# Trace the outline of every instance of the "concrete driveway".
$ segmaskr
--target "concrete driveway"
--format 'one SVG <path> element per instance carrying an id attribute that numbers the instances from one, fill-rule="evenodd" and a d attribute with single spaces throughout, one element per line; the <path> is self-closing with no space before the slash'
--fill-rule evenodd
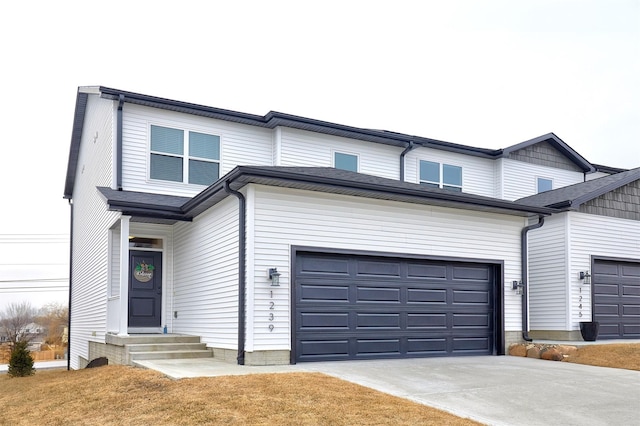
<path id="1" fill-rule="evenodd" d="M 137 361 L 139 366 L 157 370 L 174 378 L 293 372 L 319 372 L 447 411 L 462 417 L 470 418 L 489 425 L 560 425 L 564 426 L 617 425 L 640 425 L 640 371 L 605 368 L 511 356 L 483 356 L 388 360 L 306 363 L 275 366 L 239 366 L 212 359 Z"/>
<path id="2" fill-rule="evenodd" d="M 636 371 L 606 368 L 510 356 L 491 357 L 485 356 L 443 358 L 309 363 L 297 365 L 309 371 L 317 371 L 384 392 L 434 407 L 490 425 L 609 425 L 640 425 L 640 372 Z"/>

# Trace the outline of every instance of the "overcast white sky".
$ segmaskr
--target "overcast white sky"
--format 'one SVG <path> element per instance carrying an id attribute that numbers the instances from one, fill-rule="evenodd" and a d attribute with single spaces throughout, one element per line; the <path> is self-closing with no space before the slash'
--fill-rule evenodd
<path id="1" fill-rule="evenodd" d="M 640 167 L 640 0 L 432 1 L 171 1 L 38 1 L 4 3 L 0 22 L 2 77 L 1 117 L 3 125 L 1 234 L 68 234 L 69 208 L 62 198 L 77 86 L 98 85 L 261 115 L 273 110 L 354 126 L 389 130 L 486 148 L 503 148 L 552 131 L 591 162 L 625 168 Z M 8 261 L 0 259 L 0 288 Z M 0 306 L 10 298 L 0 291 Z"/>

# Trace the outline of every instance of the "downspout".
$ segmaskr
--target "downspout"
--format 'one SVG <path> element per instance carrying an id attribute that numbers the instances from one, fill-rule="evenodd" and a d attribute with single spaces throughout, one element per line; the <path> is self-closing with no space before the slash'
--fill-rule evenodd
<path id="1" fill-rule="evenodd" d="M 413 141 L 409 141 L 408 145 L 403 151 L 400 155 L 400 181 L 402 182 L 404 181 L 405 169 L 405 155 L 410 151 L 415 148 L 414 143 Z"/>
<path id="2" fill-rule="evenodd" d="M 521 266 L 522 288 L 522 333 L 524 341 L 532 341 L 528 334 L 528 282 L 527 278 L 528 274 L 528 267 L 527 263 L 528 255 L 528 240 L 527 235 L 529 231 L 542 227 L 544 223 L 544 217 L 540 215 L 538 223 L 524 227 L 521 233 Z"/>
<path id="3" fill-rule="evenodd" d="M 117 164 L 116 169 L 116 184 L 118 192 L 123 190 L 122 182 L 122 162 L 123 140 L 122 129 L 123 131 L 123 106 L 125 98 L 124 95 L 120 94 L 118 106 L 117 113 L 116 148 L 116 160 Z"/>
<path id="4" fill-rule="evenodd" d="M 238 302 L 239 306 L 238 311 L 238 352 L 237 361 L 238 365 L 244 365 L 245 361 L 245 325 L 246 315 L 245 308 L 246 254 L 246 200 L 243 194 L 230 188 L 229 181 L 225 181 L 224 188 L 226 192 L 238 198 L 239 202 L 239 251 L 238 260 L 239 264 L 238 269 L 238 287 L 239 297 Z"/>
<path id="5" fill-rule="evenodd" d="M 69 285 L 68 308 L 67 342 L 67 370 L 71 369 L 70 365 L 71 359 L 71 328 L 72 298 L 72 279 L 73 249 L 73 229 L 74 215 L 73 202 L 71 198 L 68 200 L 70 208 L 70 230 L 69 263 Z"/>

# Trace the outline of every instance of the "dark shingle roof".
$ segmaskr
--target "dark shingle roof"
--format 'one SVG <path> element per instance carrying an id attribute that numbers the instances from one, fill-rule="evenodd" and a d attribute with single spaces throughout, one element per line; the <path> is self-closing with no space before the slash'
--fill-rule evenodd
<path id="1" fill-rule="evenodd" d="M 103 187 L 97 188 L 107 201 L 110 209 L 134 216 L 146 218 L 154 217 L 165 220 L 189 220 L 210 208 L 229 195 L 224 188 L 227 182 L 231 189 L 237 190 L 250 183 L 371 198 L 413 203 L 523 216 L 552 214 L 553 210 L 542 207 L 530 206 L 514 202 L 447 190 L 326 167 L 278 167 L 238 166 L 222 178 L 192 198 L 126 191 L 119 191 Z"/>
<path id="2" fill-rule="evenodd" d="M 636 180 L 640 179 L 640 168 L 636 168 L 627 171 L 572 185 L 553 190 L 540 193 L 532 196 L 522 198 L 516 201 L 522 204 L 539 207 L 562 208 L 575 208 L 584 203 Z"/>

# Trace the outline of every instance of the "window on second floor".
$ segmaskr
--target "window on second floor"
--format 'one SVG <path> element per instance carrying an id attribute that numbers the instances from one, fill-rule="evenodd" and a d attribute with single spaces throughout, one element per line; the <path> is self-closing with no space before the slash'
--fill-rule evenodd
<path id="1" fill-rule="evenodd" d="M 552 190 L 553 188 L 553 182 L 551 179 L 543 178 L 537 178 L 537 193 L 539 193 Z"/>
<path id="2" fill-rule="evenodd" d="M 358 172 L 358 159 L 357 155 L 343 153 L 339 152 L 334 152 L 334 167 L 338 169 L 346 170 L 356 172 Z"/>
<path id="3" fill-rule="evenodd" d="M 434 162 L 422 160 L 420 162 L 420 184 L 449 190 L 458 192 L 462 192 L 462 167 Z"/>
<path id="4" fill-rule="evenodd" d="M 214 182 L 219 178 L 220 140 L 219 136 L 197 132 L 152 125 L 151 130 L 150 153 L 150 178 L 153 179 L 202 185 L 208 185 Z"/>

